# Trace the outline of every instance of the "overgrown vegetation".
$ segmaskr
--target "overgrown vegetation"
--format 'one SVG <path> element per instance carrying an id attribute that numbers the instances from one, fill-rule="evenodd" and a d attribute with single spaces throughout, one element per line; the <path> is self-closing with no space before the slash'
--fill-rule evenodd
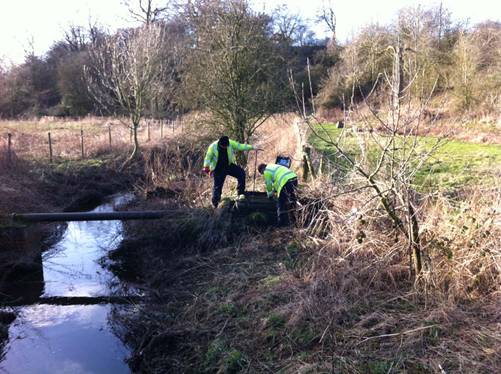
<path id="1" fill-rule="evenodd" d="M 46 129 L 41 121 L 5 124 L 14 135 L 14 150 L 7 161 L 6 142 L 0 150 L 1 186 L 4 198 L 0 211 L 67 206 L 83 190 L 107 193 L 132 184 L 138 198 L 131 209 L 171 209 L 172 215 L 153 223 L 127 222 L 122 246 L 111 253 L 111 269 L 121 276 L 131 276 L 148 301 L 128 309 L 115 308 L 111 319 L 116 332 L 131 349 L 130 366 L 134 372 L 281 372 L 402 373 L 495 372 L 501 367 L 499 312 L 501 305 L 501 204 L 498 178 L 501 147 L 450 140 L 464 130 L 463 123 L 483 123 L 482 135 L 495 134 L 499 113 L 499 23 L 489 22 L 470 28 L 453 20 L 442 6 L 433 9 L 413 8 L 403 10 L 391 26 L 369 26 L 344 46 L 332 39 L 326 44 L 316 42 L 299 17 L 290 16 L 282 7 L 272 17 L 254 12 L 245 0 L 198 0 L 167 13 L 165 8 L 143 7 L 133 15 L 142 21 L 141 28 L 110 35 L 94 27 L 87 32 L 76 28 L 44 57 L 29 56 L 24 64 L 1 72 L 0 86 L 10 87 L 0 99 L 0 113 L 12 117 L 36 113 L 83 114 L 107 107 L 80 86 L 80 67 L 90 64 L 107 39 L 122 48 L 142 32 L 161 30 L 166 40 L 175 40 L 183 63 L 170 61 L 167 77 L 162 69 L 114 88 L 112 74 L 103 88 L 117 115 L 132 110 L 134 128 L 149 123 L 159 133 L 150 117 L 173 117 L 176 112 L 191 111 L 169 137 L 152 139 L 142 126 L 143 153 L 128 168 L 117 171 L 125 159 L 126 145 L 139 142 L 122 128 L 112 146 L 108 145 L 106 123 L 85 123 L 85 133 L 92 138 L 84 158 L 80 156 L 74 130 L 83 124 L 51 122 L 52 129 L 60 127 L 55 144 L 77 151 L 58 152 L 52 164 L 47 166 Z M 283 116 L 272 131 L 259 133 L 267 162 L 285 149 L 295 161 L 303 156 L 289 147 L 295 123 L 314 146 L 309 165 L 312 177 L 301 183 L 297 226 L 278 230 L 263 226 L 259 213 L 244 221 L 225 208 L 215 211 L 209 208 L 210 181 L 199 173 L 207 145 L 223 130 L 246 142 L 270 113 L 295 105 L 303 117 Z M 143 71 L 126 57 L 110 67 L 114 49 L 109 44 L 94 77 L 116 70 L 130 78 Z M 138 61 L 158 62 L 158 44 L 151 50 L 139 45 Z M 322 116 L 342 119 L 344 128 L 318 123 L 313 104 Z M 288 68 L 294 91 L 288 98 L 281 89 Z M 335 16 L 325 8 L 323 15 L 335 37 Z M 152 95 L 139 92 L 150 80 L 157 85 Z M 66 57 L 48 68 L 57 50 Z M 73 73 L 77 77 L 71 90 L 67 80 Z M 321 93 L 310 100 L 320 85 Z"/>

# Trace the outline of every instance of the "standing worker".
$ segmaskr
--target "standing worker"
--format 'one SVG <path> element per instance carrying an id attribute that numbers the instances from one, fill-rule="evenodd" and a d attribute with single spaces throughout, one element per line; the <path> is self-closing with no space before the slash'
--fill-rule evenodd
<path id="1" fill-rule="evenodd" d="M 258 168 L 260 174 L 264 175 L 267 197 L 271 199 L 275 193 L 277 200 L 277 214 L 278 226 L 285 226 L 289 224 L 289 212 L 295 209 L 297 200 L 296 191 L 298 186 L 297 175 L 287 167 L 275 164 L 260 164 Z"/>
<path id="2" fill-rule="evenodd" d="M 227 174 L 237 179 L 238 183 L 237 188 L 239 200 L 245 198 L 245 172 L 240 166 L 236 165 L 236 160 L 234 151 L 238 151 L 261 150 L 255 148 L 251 145 L 246 144 L 242 144 L 228 138 L 228 136 L 222 136 L 219 140 L 212 143 L 208 148 L 204 161 L 203 171 L 214 178 L 212 200 L 212 205 L 216 208 L 220 201 L 223 187 Z"/>

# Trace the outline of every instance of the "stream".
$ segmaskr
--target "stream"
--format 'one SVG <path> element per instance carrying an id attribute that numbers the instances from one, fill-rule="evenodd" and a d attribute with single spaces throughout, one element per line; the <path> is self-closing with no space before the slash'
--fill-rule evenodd
<path id="1" fill-rule="evenodd" d="M 0 374 L 35 373 L 59 374 L 66 373 L 78 374 L 103 373 L 130 373 L 125 360 L 130 352 L 114 333 L 114 327 L 110 320 L 111 313 L 118 308 L 130 308 L 130 306 L 120 306 L 107 304 L 91 305 L 44 305 L 36 304 L 15 308 L 17 319 L 9 326 L 9 339 L 0 362 Z M 68 222 L 61 239 L 47 251 L 42 254 L 43 284 L 34 287 L 40 297 L 61 296 L 86 296 L 137 295 L 137 291 L 122 282 L 103 266 L 103 259 L 110 250 L 116 249 L 122 240 L 122 221 L 89 221 L 87 222 Z M 93 210 L 95 212 L 108 212 L 133 199 L 133 195 L 118 195 Z M 26 292 L 34 292 L 27 287 Z"/>

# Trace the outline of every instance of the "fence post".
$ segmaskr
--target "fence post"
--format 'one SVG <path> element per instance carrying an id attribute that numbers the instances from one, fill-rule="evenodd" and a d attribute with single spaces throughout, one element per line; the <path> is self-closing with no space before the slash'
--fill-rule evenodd
<path id="1" fill-rule="evenodd" d="M 83 130 L 82 128 L 80 132 L 81 144 L 81 157 L 83 160 L 85 156 L 84 149 L 84 141 Z"/>
<path id="2" fill-rule="evenodd" d="M 148 119 L 147 124 L 147 141 L 149 142 L 151 138 L 150 137 L 150 122 Z"/>
<path id="3" fill-rule="evenodd" d="M 10 166 L 12 162 L 11 148 L 12 146 L 11 137 L 12 137 L 11 133 L 8 133 L 8 151 L 7 158 L 9 167 Z"/>
<path id="4" fill-rule="evenodd" d="M 316 178 L 315 172 L 312 166 L 311 159 L 311 148 L 308 146 L 303 146 L 303 181 L 307 181 L 310 175 L 310 173 L 312 178 Z"/>
<path id="5" fill-rule="evenodd" d="M 111 124 L 108 125 L 108 131 L 109 145 L 110 151 L 112 148 L 112 141 L 111 128 Z"/>
<path id="6" fill-rule="evenodd" d="M 162 120 L 160 120 L 160 138 L 163 139 L 163 135 L 164 121 Z"/>
<path id="7" fill-rule="evenodd" d="M 51 164 L 53 161 L 53 152 L 52 147 L 51 134 L 52 133 L 48 132 L 48 136 L 49 152 L 49 160 Z"/>
<path id="8" fill-rule="evenodd" d="M 172 128 L 172 132 L 174 135 L 175 127 L 175 120 L 171 120 Z"/>

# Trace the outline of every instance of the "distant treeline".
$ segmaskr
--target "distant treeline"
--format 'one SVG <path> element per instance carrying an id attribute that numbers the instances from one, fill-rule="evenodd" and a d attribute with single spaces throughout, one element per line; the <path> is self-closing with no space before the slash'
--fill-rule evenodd
<path id="1" fill-rule="evenodd" d="M 279 81 L 286 92 L 290 90 L 291 76 L 299 92 L 295 98 L 291 89 L 277 105 L 277 110 L 297 108 L 297 96 L 304 96 L 308 110 L 312 107 L 310 90 L 314 92 L 317 108 L 330 108 L 341 107 L 352 100 L 359 100 L 378 87 L 378 82 L 392 71 L 393 51 L 398 47 L 401 51 L 403 81 L 407 84 L 413 81 L 417 96 L 433 91 L 436 95 L 445 92 L 451 93 L 456 108 L 463 111 L 468 110 L 497 111 L 500 104 L 499 94 L 501 86 L 501 23 L 489 21 L 473 26 L 452 19 L 450 12 L 440 6 L 431 9 L 407 8 L 400 11 L 395 22 L 389 25 L 367 25 L 351 40 L 343 44 L 336 42 L 335 9 L 324 9 L 317 22 L 323 22 L 332 30 L 331 38 L 317 40 L 305 20 L 298 15 L 290 13 L 286 7 L 278 8 L 270 15 L 255 12 L 250 15 L 250 22 L 255 24 L 266 40 L 256 41 L 273 56 L 266 55 L 266 74 L 262 75 L 263 84 L 275 85 Z M 0 66 L 0 117 L 7 118 L 42 116 L 81 116 L 89 114 L 103 114 L 103 106 L 89 92 L 84 70 L 91 62 L 90 50 L 101 41 L 114 35 L 97 24 L 87 27 L 71 26 L 44 55 L 27 54 L 23 63 L 13 66 Z M 216 6 L 231 15 L 231 3 L 247 3 L 240 0 L 199 1 L 196 16 L 188 16 L 184 6 L 173 9 L 152 9 L 142 14 L 131 11 L 131 15 L 145 23 L 154 23 L 163 27 L 167 37 L 166 49 L 172 48 L 172 40 L 176 40 L 175 47 L 183 51 L 177 54 L 181 60 L 169 82 L 176 89 L 169 89 L 174 94 L 159 106 L 152 102 L 148 115 L 162 117 L 174 112 L 183 112 L 192 109 L 203 109 L 204 103 L 193 89 L 204 77 L 191 62 L 197 56 L 198 30 L 203 29 L 200 20 Z M 203 32 L 217 32 L 217 26 L 212 26 Z M 243 21 L 235 18 L 234 23 Z M 119 29 L 117 33 L 128 32 Z"/>

